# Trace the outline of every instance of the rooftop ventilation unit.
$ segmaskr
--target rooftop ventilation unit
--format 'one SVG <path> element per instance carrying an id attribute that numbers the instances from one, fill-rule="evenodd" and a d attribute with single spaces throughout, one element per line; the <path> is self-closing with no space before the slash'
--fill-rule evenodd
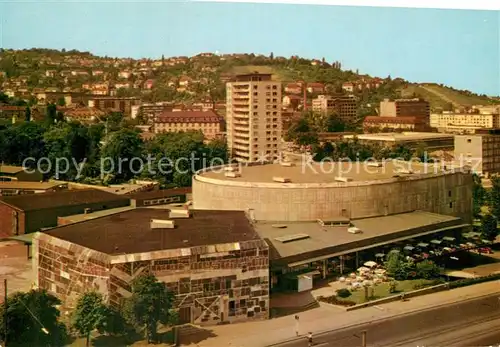
<path id="1" fill-rule="evenodd" d="M 175 227 L 175 222 L 170 220 L 163 220 L 155 219 L 151 219 L 150 221 L 150 225 L 151 229 L 174 229 Z"/>
<path id="2" fill-rule="evenodd" d="M 241 174 L 237 172 L 226 172 L 225 175 L 225 177 L 232 178 L 236 178 L 241 177 Z"/>
<path id="3" fill-rule="evenodd" d="M 290 183 L 291 181 L 291 179 L 290 178 L 280 177 L 273 177 L 273 181 L 275 182 L 284 183 Z"/>
<path id="4" fill-rule="evenodd" d="M 383 165 L 383 163 L 379 162 L 370 162 L 366 165 L 369 167 L 382 167 Z"/>
<path id="5" fill-rule="evenodd" d="M 296 165 L 292 162 L 281 162 L 280 165 L 284 167 L 292 167 Z"/>
<path id="6" fill-rule="evenodd" d="M 344 177 L 338 176 L 339 177 L 335 177 L 335 181 L 344 182 L 349 182 L 353 181 L 353 179 L 348 177 Z"/>
<path id="7" fill-rule="evenodd" d="M 276 237 L 275 240 L 281 242 L 281 243 L 285 243 L 302 240 L 310 238 L 310 236 L 306 234 L 295 234 L 291 235 L 287 235 L 279 237 Z"/>
<path id="8" fill-rule="evenodd" d="M 190 218 L 190 213 L 188 209 L 171 209 L 169 213 L 169 218 Z"/>
<path id="9" fill-rule="evenodd" d="M 355 227 L 350 227 L 349 229 L 348 227 L 348 232 L 352 234 L 358 234 L 362 232 L 359 228 Z"/>
<path id="10" fill-rule="evenodd" d="M 225 166 L 224 171 L 229 172 L 237 172 L 239 171 L 237 167 L 229 166 L 230 167 L 226 167 Z"/>

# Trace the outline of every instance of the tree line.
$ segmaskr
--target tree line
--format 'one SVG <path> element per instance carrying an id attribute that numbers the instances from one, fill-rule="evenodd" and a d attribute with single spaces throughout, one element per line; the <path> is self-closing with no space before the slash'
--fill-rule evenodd
<path id="1" fill-rule="evenodd" d="M 480 227 L 476 226 L 476 228 L 481 232 L 483 239 L 494 241 L 500 233 L 498 227 L 498 221 L 500 218 L 500 176 L 495 176 L 491 178 L 492 187 L 488 190 L 484 188 L 481 177 L 477 175 L 474 175 L 473 180 L 473 214 L 476 220 L 480 222 Z"/>
<path id="2" fill-rule="evenodd" d="M 131 286 L 131 296 L 125 299 L 119 309 L 107 304 L 105 299 L 99 292 L 89 291 L 81 294 L 68 320 L 61 313 L 58 307 L 63 304 L 60 299 L 42 289 L 33 289 L 28 292 L 18 292 L 11 294 L 0 308 L 0 340 L 7 342 L 9 346 L 15 347 L 34 346 L 42 347 L 67 345 L 75 336 L 84 337 L 86 341 L 86 346 L 90 346 L 91 335 L 94 331 L 114 336 L 128 342 L 132 340 L 146 339 L 148 343 L 158 342 L 161 338 L 158 330 L 161 325 L 170 327 L 176 324 L 178 320 L 177 312 L 173 307 L 174 297 L 172 292 L 168 291 L 165 283 L 158 281 L 156 277 L 150 274 L 143 274 L 134 279 Z"/>
<path id="3" fill-rule="evenodd" d="M 126 182 L 135 178 L 155 180 L 165 187 L 182 186 L 190 186 L 193 172 L 207 166 L 216 158 L 220 164 L 227 162 L 228 158 L 227 146 L 224 141 L 216 140 L 206 143 L 202 133 L 194 131 L 158 134 L 150 140 L 144 140 L 139 130 L 125 120 L 120 113 L 111 113 L 106 118 L 106 124 L 86 124 L 64 121 L 64 115 L 58 113 L 55 107 L 48 105 L 45 120 L 40 122 L 28 121 L 0 126 L 0 162 L 12 165 L 26 165 L 31 168 L 41 169 L 48 178 L 94 184 L 114 184 Z M 142 164 L 157 168 L 162 158 L 168 158 L 167 166 L 179 161 L 179 171 L 164 166 L 162 170 L 150 170 L 143 166 L 143 171 L 138 165 Z M 181 157 L 187 160 L 180 161 Z M 25 161 L 28 157 L 32 160 Z"/>

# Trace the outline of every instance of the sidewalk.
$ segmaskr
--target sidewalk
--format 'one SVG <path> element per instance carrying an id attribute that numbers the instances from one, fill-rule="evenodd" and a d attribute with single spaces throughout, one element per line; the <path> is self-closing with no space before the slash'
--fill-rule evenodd
<path id="1" fill-rule="evenodd" d="M 459 301 L 496 293 L 500 294 L 500 281 L 494 281 L 417 297 L 405 302 L 394 302 L 353 311 L 347 312 L 341 308 L 329 305 L 323 305 L 316 309 L 300 313 L 300 334 L 305 335 L 310 331 L 314 333 L 338 329 L 371 321 L 430 308 L 441 305 L 451 304 Z M 210 338 L 188 346 L 213 347 L 228 346 L 235 347 L 263 347 L 295 338 L 295 323 L 293 315 L 270 320 L 213 327 L 209 329 L 217 337 Z"/>

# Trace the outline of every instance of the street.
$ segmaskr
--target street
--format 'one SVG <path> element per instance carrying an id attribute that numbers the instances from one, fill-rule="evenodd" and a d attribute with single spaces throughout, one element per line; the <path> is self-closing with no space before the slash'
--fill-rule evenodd
<path id="1" fill-rule="evenodd" d="M 500 301 L 498 295 L 492 295 L 487 297 L 456 303 L 451 305 L 408 314 L 404 316 L 375 321 L 369 323 L 334 331 L 317 334 L 313 336 L 313 345 L 320 347 L 362 347 L 362 332 L 366 330 L 366 346 L 398 347 L 421 346 L 481 346 L 500 345 Z M 298 340 L 272 345 L 278 347 L 303 347 L 308 346 L 306 337 Z"/>

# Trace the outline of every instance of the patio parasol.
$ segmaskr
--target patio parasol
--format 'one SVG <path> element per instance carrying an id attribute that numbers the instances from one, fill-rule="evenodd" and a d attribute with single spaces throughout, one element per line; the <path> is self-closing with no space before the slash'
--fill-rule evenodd
<path id="1" fill-rule="evenodd" d="M 372 268 L 378 265 L 377 264 L 377 263 L 373 261 L 368 261 L 364 263 L 364 266 L 366 266 L 370 268 Z"/>

